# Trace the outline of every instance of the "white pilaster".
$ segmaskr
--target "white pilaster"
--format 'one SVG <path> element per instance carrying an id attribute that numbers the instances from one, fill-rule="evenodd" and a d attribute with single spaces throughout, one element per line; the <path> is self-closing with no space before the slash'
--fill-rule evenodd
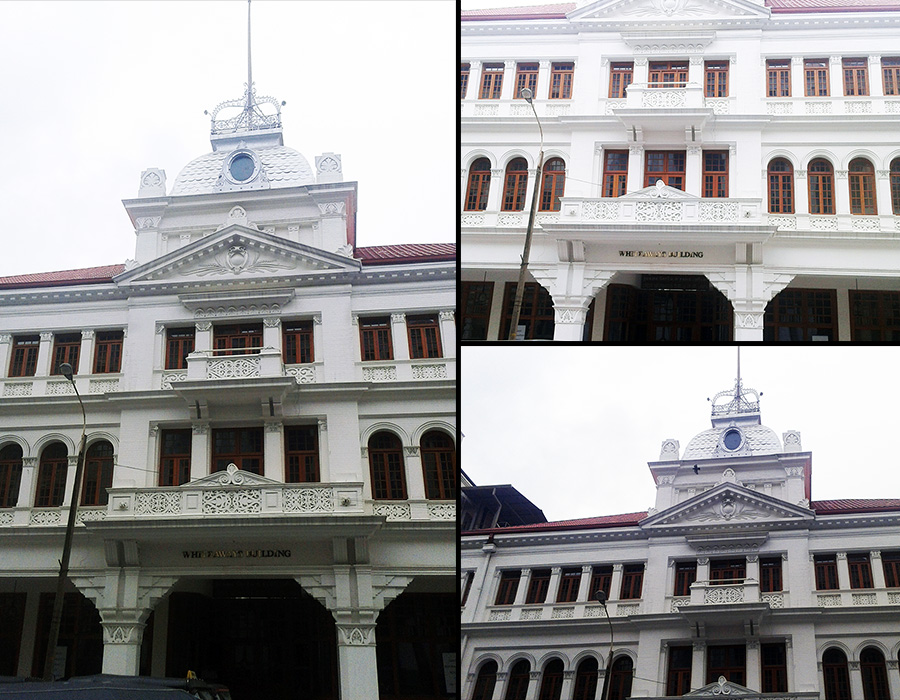
<path id="1" fill-rule="evenodd" d="M 12 342 L 12 335 L 9 333 L 0 333 L 0 376 L 8 376 L 9 368 L 10 353 Z"/>
<path id="2" fill-rule="evenodd" d="M 761 688 L 760 661 L 760 644 L 758 640 L 754 639 L 748 641 L 746 645 L 746 678 L 747 682 L 746 686 L 752 690 L 760 692 Z"/>
<path id="3" fill-rule="evenodd" d="M 263 476 L 278 481 L 285 481 L 285 468 L 283 422 L 279 420 L 266 421 L 264 432 L 264 455 Z"/>
<path id="4" fill-rule="evenodd" d="M 193 481 L 209 474 L 210 473 L 209 452 L 209 427 L 208 422 L 204 421 L 192 423 L 192 444 L 190 474 L 190 479 Z"/>
<path id="5" fill-rule="evenodd" d="M 409 346 L 406 322 L 406 314 L 402 313 L 392 313 L 390 317 L 391 321 L 391 333 L 393 348 L 394 359 L 401 360 L 405 360 L 410 359 L 409 352 Z"/>
<path id="6" fill-rule="evenodd" d="M 40 332 L 40 341 L 35 376 L 48 376 L 50 371 L 52 348 L 53 333 L 49 332 Z"/>
<path id="7" fill-rule="evenodd" d="M 82 338 L 79 353 L 79 359 L 77 371 L 76 373 L 80 375 L 91 374 L 92 372 L 93 353 L 95 333 L 93 330 L 83 330 L 81 333 Z"/>
<path id="8" fill-rule="evenodd" d="M 455 312 L 452 310 L 441 310 L 439 313 L 439 326 L 441 338 L 441 346 L 443 357 L 448 358 L 455 358 L 457 354 L 456 349 L 456 333 Z"/>

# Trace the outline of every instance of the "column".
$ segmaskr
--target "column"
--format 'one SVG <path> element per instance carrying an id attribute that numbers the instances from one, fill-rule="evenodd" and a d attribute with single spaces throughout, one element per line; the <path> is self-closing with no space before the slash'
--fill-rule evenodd
<path id="1" fill-rule="evenodd" d="M 709 557 L 702 557 L 697 559 L 697 576 L 696 580 L 699 582 L 709 582 Z"/>
<path id="2" fill-rule="evenodd" d="M 281 419 L 269 420 L 265 421 L 264 438 L 264 453 L 263 476 L 277 481 L 284 481 L 285 475 L 285 469 L 283 423 Z M 193 457 L 192 459 L 192 473 L 193 471 Z"/>
<path id="3" fill-rule="evenodd" d="M 75 473 L 77 466 L 77 454 L 78 446 L 76 443 L 76 453 L 68 456 L 65 491 L 64 490 L 62 505 L 67 508 L 71 504 L 72 490 L 75 481 Z M 66 514 L 63 514 L 61 522 L 65 522 Z M 81 497 L 80 491 L 78 495 L 79 501 Z"/>
<path id="4" fill-rule="evenodd" d="M 686 150 L 685 179 L 685 192 L 698 196 L 702 196 L 702 188 L 701 184 L 702 176 L 702 152 L 700 146 L 688 146 Z"/>
<path id="5" fill-rule="evenodd" d="M 884 97 L 883 84 L 883 76 L 880 55 L 869 55 L 868 60 L 869 94 L 873 97 Z"/>
<path id="6" fill-rule="evenodd" d="M 194 347 L 195 351 L 204 351 L 212 349 L 212 323 L 209 321 L 197 321 L 195 324 L 195 340 Z"/>
<path id="7" fill-rule="evenodd" d="M 209 445 L 208 438 L 209 426 L 207 421 L 200 421 L 192 423 L 191 465 L 190 468 L 190 480 L 193 481 L 209 474 L 210 473 L 209 454 Z"/>
<path id="8" fill-rule="evenodd" d="M 752 690 L 759 692 L 761 691 L 760 661 L 760 645 L 759 641 L 754 639 L 747 642 L 746 647 L 746 686 Z"/>
<path id="9" fill-rule="evenodd" d="M 326 483 L 332 481 L 331 472 L 329 462 L 329 454 L 330 452 L 328 443 L 327 422 L 327 418 L 319 418 L 317 422 L 318 428 L 319 476 L 321 482 Z"/>
<path id="10" fill-rule="evenodd" d="M 500 100 L 512 100 L 515 86 L 515 77 L 516 61 L 512 60 L 506 60 L 504 63 L 504 73 Z"/>
<path id="11" fill-rule="evenodd" d="M 157 322 L 155 326 L 153 358 L 153 370 L 163 369 L 165 364 L 166 348 L 166 328 L 165 324 Z"/>
<path id="12" fill-rule="evenodd" d="M 627 175 L 626 192 L 631 193 L 643 188 L 643 177 L 644 147 L 641 145 L 629 145 L 629 151 L 628 168 Z"/>
<path id="13" fill-rule="evenodd" d="M 369 621 L 354 623 L 336 623 L 338 642 L 338 655 L 340 694 L 341 700 L 370 700 L 378 697 L 378 689 L 374 615 Z"/>
<path id="14" fill-rule="evenodd" d="M 457 354 L 456 347 L 456 333 L 455 312 L 452 310 L 441 310 L 439 313 L 439 326 L 441 338 L 441 346 L 443 357 L 448 358 L 455 358 Z"/>
<path id="15" fill-rule="evenodd" d="M 634 59 L 633 83 L 640 85 L 647 85 L 649 74 L 648 57 L 640 56 Z"/>
<path id="16" fill-rule="evenodd" d="M 744 578 L 759 582 L 759 556 L 754 554 L 746 557 L 747 564 L 746 565 L 746 577 Z"/>
<path id="17" fill-rule="evenodd" d="M 91 374 L 93 370 L 92 366 L 94 341 L 95 332 L 92 330 L 83 330 L 81 333 L 82 339 L 79 354 L 79 359 L 78 366 L 76 373 L 80 375 Z"/>
<path id="18" fill-rule="evenodd" d="M 587 316 L 587 310 L 593 297 L 567 295 L 563 296 L 553 295 L 554 311 L 554 341 L 582 341 L 585 321 Z"/>
<path id="19" fill-rule="evenodd" d="M 575 602 L 589 602 L 592 598 L 593 593 L 590 589 L 590 584 L 592 576 L 592 565 L 586 565 L 582 567 L 582 571 L 578 594 Z"/>
<path id="20" fill-rule="evenodd" d="M 542 672 L 538 671 L 531 671 L 529 674 L 529 683 L 526 695 L 526 700 L 537 700 L 538 693 L 540 686 Z"/>
<path id="21" fill-rule="evenodd" d="M 807 170 L 803 169 L 795 169 L 794 176 L 795 215 L 808 215 L 809 211 L 809 196 L 807 174 Z"/>
<path id="22" fill-rule="evenodd" d="M 787 688 L 797 690 L 797 685 L 795 677 L 794 663 L 793 640 L 791 636 L 787 636 L 785 641 L 787 684 Z M 819 687 L 824 687 L 824 685 L 820 685 Z"/>
<path id="23" fill-rule="evenodd" d="M 890 170 L 876 170 L 876 191 L 877 211 L 881 214 L 893 214 L 893 207 L 890 174 Z"/>
<path id="24" fill-rule="evenodd" d="M 880 550 L 874 550 L 870 552 L 870 564 L 873 578 L 874 589 L 884 589 L 886 586 L 883 567 Z"/>
<path id="25" fill-rule="evenodd" d="M 840 97 L 844 95 L 843 82 L 842 56 L 831 56 L 829 60 L 830 65 L 829 68 L 829 92 L 832 97 Z"/>
<path id="26" fill-rule="evenodd" d="M 504 170 L 501 168 L 491 168 L 491 176 L 485 212 L 496 212 L 500 210 L 501 204 L 504 179 Z"/>
<path id="27" fill-rule="evenodd" d="M 690 686 L 692 690 L 699 689 L 705 685 L 706 671 L 706 642 L 701 640 L 695 640 L 692 642 L 693 652 L 692 657 L 691 680 Z"/>
<path id="28" fill-rule="evenodd" d="M 530 569 L 522 569 L 520 573 L 520 578 L 518 584 L 514 601 L 514 605 L 519 606 L 525 603 L 526 593 L 531 572 Z"/>
<path id="29" fill-rule="evenodd" d="M 898 674 L 898 659 L 886 658 L 886 668 L 889 684 L 890 693 L 888 694 L 892 698 L 896 698 L 900 697 L 900 674 Z"/>
<path id="30" fill-rule="evenodd" d="M 409 360 L 409 344 L 407 335 L 406 318 L 405 313 L 392 313 L 390 317 L 391 323 L 391 334 L 394 360 Z"/>
<path id="31" fill-rule="evenodd" d="M 139 675 L 141 645 L 145 624 L 141 621 L 144 611 L 139 609 L 127 610 L 101 610 L 103 637 L 103 654 L 102 673 L 130 676 Z"/>
<path id="32" fill-rule="evenodd" d="M 478 60 L 469 61 L 470 67 L 470 75 L 465 100 L 474 100 L 479 98 L 482 78 L 482 61 Z M 463 186 L 463 191 L 466 189 Z"/>
<path id="33" fill-rule="evenodd" d="M 53 332 L 40 332 L 40 342 L 35 374 L 35 377 L 48 376 L 50 371 L 52 349 L 51 345 L 53 338 Z"/>
<path id="34" fill-rule="evenodd" d="M 496 675 L 496 679 L 492 695 L 490 700 L 502 700 L 504 697 L 509 675 L 508 672 L 504 672 L 498 671 Z"/>
<path id="35" fill-rule="evenodd" d="M 550 70 L 551 62 L 548 60 L 541 60 L 539 63 L 539 69 L 536 93 L 534 98 L 549 99 L 550 89 Z M 562 697 L 566 697 L 565 692 Z"/>
<path id="36" fill-rule="evenodd" d="M 551 570 L 551 574 L 548 586 L 547 602 L 555 603 L 558 592 L 562 567 L 553 567 Z"/>
<path id="37" fill-rule="evenodd" d="M 613 571 L 611 580 L 609 600 L 619 600 L 620 596 L 623 571 L 623 566 L 620 562 L 616 564 L 613 564 Z"/>
<path id="38" fill-rule="evenodd" d="M 848 660 L 851 694 L 851 698 L 864 698 L 865 696 L 860 667 L 860 662 L 857 660 Z"/>
<path id="39" fill-rule="evenodd" d="M 424 474 L 421 460 L 420 449 L 418 445 L 404 446 L 406 465 L 407 495 L 410 500 L 423 500 L 426 498 L 424 481 Z M 423 504 L 423 511 L 420 516 L 427 519 L 427 506 Z"/>
<path id="40" fill-rule="evenodd" d="M 835 170 L 835 214 L 850 214 L 850 202 L 848 172 L 847 170 Z"/>
<path id="41" fill-rule="evenodd" d="M 23 465 L 19 488 L 18 499 L 16 505 L 19 508 L 24 508 L 32 506 L 32 501 L 38 461 L 38 457 L 23 457 Z"/>
<path id="42" fill-rule="evenodd" d="M 283 354 L 281 327 L 281 319 L 277 317 L 273 318 L 263 318 L 263 334 L 262 343 L 263 347 L 270 347 L 278 350 L 280 354 Z"/>
<path id="43" fill-rule="evenodd" d="M 803 97 L 805 94 L 805 86 L 803 62 L 803 58 L 799 56 L 793 56 L 791 64 L 791 92 L 793 97 Z M 802 109 L 802 104 L 800 108 Z"/>
<path id="44" fill-rule="evenodd" d="M 567 670 L 563 672 L 563 678 L 560 697 L 563 698 L 570 698 L 574 681 L 575 671 L 573 670 Z"/>
<path id="45" fill-rule="evenodd" d="M 12 342 L 12 334 L 8 333 L 0 333 L 0 376 L 8 376 L 9 362 L 9 355 Z"/>
<path id="46" fill-rule="evenodd" d="M 850 584 L 849 567 L 847 561 L 847 556 L 846 552 L 836 552 L 836 562 L 838 578 L 838 586 L 839 590 L 845 590 L 850 588 Z"/>

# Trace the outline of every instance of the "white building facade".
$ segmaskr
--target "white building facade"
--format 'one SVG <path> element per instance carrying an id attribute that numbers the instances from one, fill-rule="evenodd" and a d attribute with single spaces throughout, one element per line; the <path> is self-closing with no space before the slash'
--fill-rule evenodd
<path id="1" fill-rule="evenodd" d="M 54 662 L 58 676 L 100 673 L 182 676 L 188 671 L 227 683 L 236 698 L 456 698 L 455 357 L 455 245 L 356 246 L 356 183 L 343 180 L 340 155 L 325 152 L 311 164 L 283 142 L 278 103 L 268 107 L 250 91 L 233 104 L 237 117 L 213 113 L 211 151 L 188 164 L 169 187 L 162 169 L 142 172 L 138 197 L 123 201 L 136 235 L 136 258 L 123 265 L 0 278 L 0 675 L 40 675 L 82 427 L 79 402 L 59 366 L 68 361 L 86 413 L 86 456 L 63 627 Z"/>
<path id="2" fill-rule="evenodd" d="M 526 339 L 625 341 L 885 340 L 896 339 L 900 260 L 900 150 L 895 123 L 900 110 L 900 52 L 896 48 L 900 6 L 892 0 L 827 3 L 816 0 L 599 0 L 528 8 L 466 11 L 462 14 L 461 299 L 462 339 L 503 340 L 508 337 L 514 291 L 533 197 L 538 197 L 528 281 L 518 334 Z M 541 144 L 544 157 L 540 183 L 535 176 Z M 519 91 L 532 89 L 534 113 Z"/>
<path id="3" fill-rule="evenodd" d="M 803 451 L 799 432 L 790 430 L 780 436 L 760 422 L 758 393 L 737 383 L 734 390 L 719 393 L 713 403 L 711 428 L 696 435 L 683 450 L 676 439 L 663 440 L 659 460 L 648 464 L 657 486 L 655 506 L 647 512 L 462 532 L 462 663 L 465 700 L 591 700 L 601 697 L 612 636 L 613 658 L 607 680 L 609 699 L 738 695 L 749 698 L 819 698 L 825 700 L 886 700 L 900 696 L 900 499 L 811 501 L 812 454 Z M 604 591 L 606 604 L 597 603 L 596 590 Z"/>

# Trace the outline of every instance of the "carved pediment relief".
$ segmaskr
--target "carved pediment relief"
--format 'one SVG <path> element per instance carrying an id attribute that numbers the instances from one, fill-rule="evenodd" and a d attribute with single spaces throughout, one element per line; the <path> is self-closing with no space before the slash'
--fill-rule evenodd
<path id="1" fill-rule="evenodd" d="M 700 198 L 664 184 L 660 179 L 655 184 L 622 196 L 618 199 L 629 200 L 652 200 L 656 199 L 677 200 L 699 200 Z"/>
<path id="2" fill-rule="evenodd" d="M 685 694 L 684 697 L 708 697 L 731 696 L 738 696 L 759 695 L 759 693 L 739 684 L 726 680 L 724 676 L 720 676 L 717 682 L 712 683 L 698 689 Z"/>
<path id="3" fill-rule="evenodd" d="M 740 18 L 764 18 L 769 16 L 770 12 L 762 3 L 751 0 L 598 0 L 582 7 L 569 14 L 569 20 L 613 19 L 641 21 Z"/>
<path id="4" fill-rule="evenodd" d="M 250 486 L 261 485 L 276 485 L 280 482 L 240 469 L 233 463 L 229 463 L 225 471 L 217 472 L 182 485 L 186 489 L 201 487 Z"/>

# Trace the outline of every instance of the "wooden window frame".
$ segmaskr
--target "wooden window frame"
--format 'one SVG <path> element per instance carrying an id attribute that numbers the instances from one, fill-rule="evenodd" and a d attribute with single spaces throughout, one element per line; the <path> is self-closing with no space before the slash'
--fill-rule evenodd
<path id="1" fill-rule="evenodd" d="M 519 324 L 526 326 L 525 340 L 539 339 L 552 339 L 553 330 L 555 325 L 552 297 L 543 286 L 535 283 L 526 283 L 520 313 Z M 500 325 L 500 340 L 506 340 L 509 335 L 512 312 L 515 296 L 516 282 L 506 282 Z"/>
<path id="2" fill-rule="evenodd" d="M 881 557 L 885 581 L 885 586 L 889 588 L 896 588 L 900 587 L 900 550 L 894 551 L 883 552 Z"/>
<path id="3" fill-rule="evenodd" d="M 804 94 L 808 97 L 825 97 L 830 96 L 830 81 L 829 58 L 816 58 L 814 59 L 805 59 L 803 64 L 804 74 Z"/>
<path id="4" fill-rule="evenodd" d="M 24 465 L 23 450 L 19 444 L 14 442 L 5 444 L 0 450 L 0 508 L 13 508 L 17 506 L 23 466 Z"/>
<path id="5" fill-rule="evenodd" d="M 240 470 L 262 475 L 264 470 L 264 450 L 265 440 L 262 426 L 218 427 L 212 430 L 211 464 L 210 469 L 212 474 L 226 469 L 229 463 L 234 463 Z M 230 440 L 231 444 L 227 447 L 221 444 L 225 442 L 229 434 L 232 436 Z M 252 443 L 257 443 L 244 446 L 245 437 Z"/>
<path id="6" fill-rule="evenodd" d="M 768 191 L 768 213 L 794 214 L 795 201 L 794 188 L 794 172 L 793 165 L 786 158 L 775 158 L 770 161 L 767 169 Z M 784 164 L 788 167 L 784 170 L 775 170 L 772 166 L 776 164 Z"/>
<path id="7" fill-rule="evenodd" d="M 70 363 L 73 373 L 77 375 L 81 344 L 81 333 L 61 333 L 54 335 L 54 341 L 52 358 L 51 375 L 61 375 L 60 366 L 65 363 Z"/>
<path id="8" fill-rule="evenodd" d="M 124 332 L 120 330 L 98 331 L 95 336 L 94 369 L 94 374 L 120 373 L 123 353 Z"/>
<path id="9" fill-rule="evenodd" d="M 851 700 L 849 672 L 846 655 L 839 649 L 832 647 L 823 652 L 822 663 L 824 682 L 824 692 L 825 700 Z"/>
<path id="10" fill-rule="evenodd" d="M 604 164 L 602 197 L 619 197 L 627 193 L 627 181 L 629 152 L 626 150 L 608 150 L 604 152 Z"/>
<path id="11" fill-rule="evenodd" d="M 696 560 L 685 562 L 675 562 L 675 575 L 673 593 L 674 596 L 690 596 L 690 586 L 696 581 L 697 571 L 697 564 Z"/>
<path id="12" fill-rule="evenodd" d="M 64 444 L 59 442 L 55 442 L 47 445 L 42 449 L 39 464 L 35 494 L 35 507 L 57 507 L 62 505 L 64 499 L 68 464 L 68 454 Z M 65 454 L 54 456 L 47 455 L 51 449 L 55 452 L 61 451 Z"/>
<path id="13" fill-rule="evenodd" d="M 494 605 L 513 605 L 515 600 L 521 575 L 521 570 L 506 570 L 501 571 L 497 593 L 495 598 Z"/>
<path id="14" fill-rule="evenodd" d="M 504 177 L 503 199 L 501 205 L 501 211 L 524 211 L 527 192 L 528 171 L 527 162 L 524 158 L 518 157 L 513 159 L 507 164 Z"/>
<path id="15" fill-rule="evenodd" d="M 882 69 L 883 92 L 885 96 L 900 95 L 900 57 L 882 57 L 881 61 Z"/>
<path id="16" fill-rule="evenodd" d="M 676 61 L 654 61 L 649 63 L 648 80 L 648 88 L 685 88 L 687 83 L 689 68 L 689 63 L 685 60 L 678 60 Z"/>
<path id="17" fill-rule="evenodd" d="M 710 585 L 731 585 L 743 581 L 746 577 L 746 558 L 741 559 L 737 558 L 733 559 L 717 560 L 714 559 L 710 561 L 709 567 Z"/>
<path id="18" fill-rule="evenodd" d="M 538 700 L 561 700 L 561 694 L 564 672 L 563 662 L 558 658 L 554 658 L 545 664 L 541 677 L 541 682 L 538 696 Z"/>
<path id="19" fill-rule="evenodd" d="M 194 351 L 195 343 L 196 327 L 184 327 L 182 328 L 166 328 L 166 344 L 165 369 L 187 369 L 187 355 Z"/>
<path id="20" fill-rule="evenodd" d="M 470 166 L 464 206 L 464 211 L 484 211 L 487 207 L 490 190 L 491 172 L 490 159 L 482 157 L 475 160 Z"/>
<path id="21" fill-rule="evenodd" d="M 764 339 L 768 341 L 786 341 L 811 340 L 813 335 L 826 331 L 832 341 L 837 339 L 837 297 L 835 289 L 806 289 L 789 287 L 774 297 L 766 306 L 764 321 Z M 829 314 L 829 321 L 816 322 L 827 309 Z M 780 317 L 794 311 L 795 317 L 784 320 Z M 819 316 L 812 318 L 817 307 L 820 307 Z"/>
<path id="22" fill-rule="evenodd" d="M 632 684 L 634 672 L 634 663 L 630 656 L 626 655 L 622 655 L 615 659 L 612 666 L 609 685 L 607 695 L 607 700 L 623 700 L 631 696 Z"/>
<path id="23" fill-rule="evenodd" d="M 263 328 L 261 323 L 242 323 L 217 325 L 213 326 L 213 346 L 216 356 L 239 356 L 259 353 L 262 347 L 263 339 Z"/>
<path id="24" fill-rule="evenodd" d="M 678 151 L 645 151 L 644 170 L 644 187 L 654 186 L 657 180 L 661 180 L 667 185 L 684 192 L 686 168 L 686 150 Z M 651 170 L 651 160 L 655 160 L 661 155 L 663 162 L 663 170 Z M 679 184 L 672 184 L 672 179 L 680 179 Z M 681 163 L 681 168 L 677 170 L 679 159 Z"/>
<path id="25" fill-rule="evenodd" d="M 283 362 L 287 364 L 307 364 L 315 361 L 314 342 L 314 324 L 312 320 L 292 320 L 282 322 L 282 340 Z"/>
<path id="26" fill-rule="evenodd" d="M 495 686 L 498 666 L 495 660 L 489 660 L 482 665 L 478 671 L 471 700 L 492 700 Z"/>
<path id="27" fill-rule="evenodd" d="M 763 693 L 788 693 L 787 682 L 787 663 L 786 646 L 784 642 L 773 642 L 771 643 L 761 643 L 760 648 L 760 662 L 761 688 Z"/>
<path id="28" fill-rule="evenodd" d="M 391 316 L 366 317 L 358 319 L 360 338 L 361 360 L 364 362 L 393 360 Z"/>
<path id="29" fill-rule="evenodd" d="M 158 486 L 179 486 L 190 481 L 190 471 L 192 451 L 192 429 L 162 429 L 159 433 L 159 461 Z M 186 452 L 175 449 L 184 446 L 188 447 Z M 183 445 L 178 445 L 179 440 Z"/>
<path id="30" fill-rule="evenodd" d="M 40 335 L 35 335 L 13 336 L 10 353 L 9 377 L 20 377 L 35 376 L 37 361 L 40 345 Z"/>
<path id="31" fill-rule="evenodd" d="M 728 150 L 712 150 L 703 152 L 703 198 L 727 198 L 729 194 L 729 173 L 730 167 Z M 720 170 L 714 169 L 724 164 L 724 169 Z M 723 159 L 714 163 L 713 158 Z"/>
<path id="32" fill-rule="evenodd" d="M 565 161 L 561 158 L 556 157 L 548 160 L 542 168 L 542 179 L 540 195 L 539 211 L 546 212 L 559 211 L 561 206 L 560 198 L 564 196 L 566 173 Z"/>
<path id="33" fill-rule="evenodd" d="M 510 673 L 504 700 L 526 700 L 530 679 L 531 666 L 527 660 L 521 659 L 512 666 Z"/>
<path id="34" fill-rule="evenodd" d="M 80 500 L 82 506 L 99 506 L 108 504 L 108 496 L 107 489 L 112 487 L 114 464 L 115 459 L 113 446 L 106 439 L 94 443 L 86 450 Z M 96 453 L 102 451 L 101 455 Z"/>
<path id="35" fill-rule="evenodd" d="M 851 341 L 871 342 L 900 340 L 900 291 L 884 290 L 860 290 L 850 289 L 849 293 L 851 330 Z M 860 310 L 864 306 L 874 307 L 873 313 L 865 313 Z"/>
<path id="36" fill-rule="evenodd" d="M 850 213 L 856 215 L 877 215 L 877 202 L 875 172 L 874 165 L 867 158 L 854 158 L 849 164 L 848 174 L 850 198 Z"/>
<path id="37" fill-rule="evenodd" d="M 443 431 L 437 430 L 429 430 L 420 438 L 420 451 L 425 487 L 425 499 L 442 500 L 455 500 L 457 496 L 457 460 L 456 447 L 452 437 Z"/>
<path id="38" fill-rule="evenodd" d="M 724 676 L 727 680 L 740 685 L 746 685 L 747 668 L 746 661 L 746 646 L 741 644 L 737 645 L 707 645 L 706 684 L 715 683 L 719 676 Z M 716 665 L 715 658 L 719 653 L 724 657 L 734 655 L 734 659 L 723 658 L 721 665 Z M 740 656 L 744 656 L 741 664 Z"/>
<path id="39" fill-rule="evenodd" d="M 860 58 L 842 58 L 842 71 L 845 96 L 869 96 L 868 60 L 865 58 Z"/>
<path id="40" fill-rule="evenodd" d="M 438 313 L 426 314 L 408 315 L 406 319 L 410 359 L 425 359 L 442 358 L 441 334 Z"/>
<path id="41" fill-rule="evenodd" d="M 814 556 L 814 569 L 816 586 L 816 590 L 839 590 L 840 583 L 839 582 L 836 555 L 832 554 L 820 554 Z"/>
<path id="42" fill-rule="evenodd" d="M 869 646 L 862 650 L 860 654 L 860 670 L 862 679 L 864 700 L 891 700 L 889 684 L 884 654 L 875 647 Z"/>
<path id="43" fill-rule="evenodd" d="M 779 555 L 778 557 L 759 558 L 760 578 L 760 592 L 779 592 L 783 590 L 783 570 L 782 559 Z"/>
<path id="44" fill-rule="evenodd" d="M 464 573 L 465 578 L 465 582 L 462 587 L 461 599 L 460 603 L 461 607 L 465 606 L 468 598 L 474 577 L 474 571 L 468 571 Z"/>
<path id="45" fill-rule="evenodd" d="M 460 99 L 465 99 L 469 81 L 471 64 L 467 63 L 462 63 L 460 66 Z"/>
<path id="46" fill-rule="evenodd" d="M 285 483 L 316 483 L 320 482 L 319 461 L 318 425 L 292 425 L 284 427 L 284 433 Z"/>
<path id="47" fill-rule="evenodd" d="M 582 571 L 580 567 L 578 568 L 566 568 L 562 569 L 560 576 L 556 600 L 557 603 L 576 602 L 582 577 Z"/>
<path id="48" fill-rule="evenodd" d="M 767 97 L 773 97 L 782 98 L 791 96 L 791 59 L 770 59 L 766 61 L 767 80 L 766 87 L 766 93 Z"/>
<path id="49" fill-rule="evenodd" d="M 847 558 L 850 580 L 850 589 L 870 589 L 874 588 L 874 582 L 869 554 L 867 553 L 848 553 Z"/>
<path id="50" fill-rule="evenodd" d="M 528 586 L 526 593 L 525 604 L 545 604 L 549 590 L 549 584 L 551 576 L 551 569 L 533 569 L 530 574 Z"/>
<path id="51" fill-rule="evenodd" d="M 610 599 L 613 568 L 611 565 L 593 566 L 588 594 L 589 600 L 593 601 L 597 600 L 595 596 L 598 590 L 602 590 L 606 595 L 606 600 Z"/>
<path id="52" fill-rule="evenodd" d="M 520 62 L 516 64 L 514 99 L 524 99 L 520 92 L 525 88 L 529 88 L 533 96 L 537 96 L 537 87 L 539 68 L 539 63 L 535 62 Z"/>
<path id="53" fill-rule="evenodd" d="M 834 168 L 830 162 L 818 157 L 809 164 L 807 175 L 809 194 L 809 213 L 815 215 L 835 215 Z M 821 168 L 814 170 L 814 166 Z"/>
<path id="54" fill-rule="evenodd" d="M 407 500 L 406 467 L 403 457 L 402 443 L 399 437 L 390 431 L 378 431 L 369 438 L 368 445 L 368 451 L 372 496 L 373 500 Z"/>
<path id="55" fill-rule="evenodd" d="M 893 215 L 900 215 L 900 158 L 894 158 L 890 165 L 890 180 L 892 207 L 892 211 Z"/>
<path id="56" fill-rule="evenodd" d="M 690 692 L 693 650 L 692 646 L 670 646 L 668 649 L 666 687 L 666 695 L 679 697 Z"/>
<path id="57" fill-rule="evenodd" d="M 627 96 L 627 87 L 633 82 L 634 66 L 634 61 L 630 62 L 614 62 L 610 63 L 610 76 L 608 97 L 612 99 L 625 99 Z"/>
<path id="58" fill-rule="evenodd" d="M 482 65 L 481 82 L 479 88 L 479 99 L 500 99 L 505 68 L 504 64 L 490 63 L 486 63 Z"/>
<path id="59" fill-rule="evenodd" d="M 620 600 L 632 600 L 641 598 L 645 566 L 642 562 L 641 564 L 629 564 L 623 565 L 622 580 L 620 592 Z"/>
<path id="60" fill-rule="evenodd" d="M 704 68 L 704 96 L 708 98 L 715 98 L 728 97 L 729 93 L 729 59 L 723 60 L 713 60 L 705 61 Z"/>
<path id="61" fill-rule="evenodd" d="M 571 99 L 572 95 L 574 79 L 574 62 L 558 62 L 551 64 L 550 82 L 549 99 Z"/>
<path id="62" fill-rule="evenodd" d="M 486 340 L 490 322 L 493 297 L 494 282 L 473 282 L 461 281 L 460 285 L 461 299 L 460 308 L 461 312 L 462 332 L 461 340 Z M 483 337 L 471 337 L 475 335 L 482 335 L 479 331 L 484 327 Z M 477 323 L 477 328 L 472 327 Z"/>
<path id="63" fill-rule="evenodd" d="M 575 673 L 574 687 L 572 700 L 595 700 L 597 690 L 599 665 L 596 659 L 592 657 L 587 657 L 580 662 Z"/>

